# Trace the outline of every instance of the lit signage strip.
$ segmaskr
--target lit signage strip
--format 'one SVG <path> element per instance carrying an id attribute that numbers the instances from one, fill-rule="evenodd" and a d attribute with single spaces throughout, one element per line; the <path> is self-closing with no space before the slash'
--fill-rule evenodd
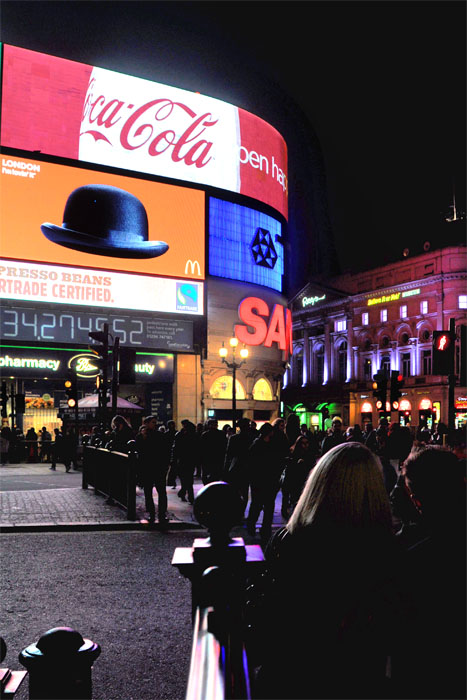
<path id="1" fill-rule="evenodd" d="M 112 272 L 98 273 L 94 270 L 89 270 L 6 260 L 0 260 L 0 298 L 28 301 L 36 301 L 67 305 L 85 305 L 93 307 L 116 308 L 196 315 L 203 315 L 203 283 L 172 279 Z"/>
<path id="2" fill-rule="evenodd" d="M 384 295 L 380 297 L 367 299 L 367 305 L 370 306 L 383 303 L 387 303 L 408 297 L 420 294 L 421 290 L 419 289 L 415 289 L 402 292 L 393 293 L 388 295 Z"/>
<path id="3" fill-rule="evenodd" d="M 284 139 L 272 126 L 249 112 L 215 98 L 151 81 L 16 47 L 4 45 L 1 143 L 7 147 L 42 153 L 211 186 L 239 193 L 266 203 L 287 217 L 287 149 Z"/>
<path id="4" fill-rule="evenodd" d="M 317 303 L 326 299 L 326 294 L 325 294 L 321 296 L 303 297 L 302 302 L 302 307 L 304 308 L 308 306 L 313 306 Z"/>

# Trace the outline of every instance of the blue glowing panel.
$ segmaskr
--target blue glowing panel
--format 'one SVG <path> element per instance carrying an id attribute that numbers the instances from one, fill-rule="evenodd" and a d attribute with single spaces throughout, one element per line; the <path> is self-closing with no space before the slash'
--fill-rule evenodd
<path id="1" fill-rule="evenodd" d="M 282 292 L 282 279 L 284 272 L 284 253 L 281 235 L 281 223 L 270 216 L 250 208 L 211 197 L 209 201 L 209 273 L 212 275 L 266 286 Z"/>

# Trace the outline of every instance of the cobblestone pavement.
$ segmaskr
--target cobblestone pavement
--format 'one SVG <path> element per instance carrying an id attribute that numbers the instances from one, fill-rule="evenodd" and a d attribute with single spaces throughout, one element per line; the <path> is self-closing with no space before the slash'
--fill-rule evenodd
<path id="1" fill-rule="evenodd" d="M 0 527 L 4 533 L 21 529 L 87 527 L 120 528 L 125 529 L 143 527 L 147 527 L 147 514 L 145 510 L 143 489 L 137 488 L 136 509 L 136 521 L 128 521 L 125 510 L 119 506 L 107 504 L 105 496 L 96 494 L 92 488 L 84 489 L 76 485 L 69 488 L 43 488 L 32 490 L 12 490 L 0 492 Z M 177 490 L 167 487 L 169 528 L 199 527 L 193 516 L 192 506 L 187 502 L 182 502 L 177 495 Z M 0 481 L 4 475 L 24 477 L 41 475 L 43 484 L 52 473 L 47 464 L 19 464 L 0 467 Z M 280 494 L 276 502 L 273 526 L 280 527 L 284 522 L 280 514 Z M 195 496 L 203 485 L 199 479 L 195 479 Z M 154 499 L 157 505 L 157 493 L 154 489 Z"/>

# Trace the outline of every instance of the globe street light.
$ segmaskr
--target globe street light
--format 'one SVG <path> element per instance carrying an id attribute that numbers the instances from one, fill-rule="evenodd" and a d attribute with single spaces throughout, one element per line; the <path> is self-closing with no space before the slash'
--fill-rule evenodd
<path id="1" fill-rule="evenodd" d="M 229 339 L 229 343 L 232 349 L 232 362 L 227 361 L 228 349 L 224 346 L 224 342 L 219 350 L 219 354 L 222 360 L 222 362 L 226 364 L 228 368 L 232 370 L 232 419 L 234 432 L 236 429 L 236 370 L 244 364 L 248 355 L 248 350 L 244 345 L 240 350 L 240 357 L 243 359 L 239 362 L 236 361 L 236 351 L 239 341 L 235 336 Z"/>

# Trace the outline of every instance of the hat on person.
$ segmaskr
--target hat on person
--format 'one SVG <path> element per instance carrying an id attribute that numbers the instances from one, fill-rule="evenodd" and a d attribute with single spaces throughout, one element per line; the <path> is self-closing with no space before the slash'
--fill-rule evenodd
<path id="1" fill-rule="evenodd" d="M 66 203 L 61 226 L 46 222 L 41 225 L 42 232 L 47 239 L 60 245 L 87 253 L 116 257 L 137 258 L 151 258 L 163 255 L 169 248 L 168 244 L 162 241 L 148 241 L 148 220 L 145 208 L 139 199 L 125 190 L 108 185 L 90 184 L 77 188 L 71 192 Z"/>

